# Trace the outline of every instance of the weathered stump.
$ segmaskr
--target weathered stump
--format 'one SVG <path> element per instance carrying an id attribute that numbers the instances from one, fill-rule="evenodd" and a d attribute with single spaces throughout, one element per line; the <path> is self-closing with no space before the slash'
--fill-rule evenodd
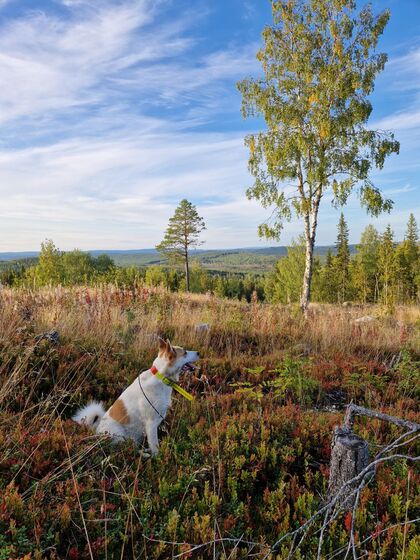
<path id="1" fill-rule="evenodd" d="M 356 477 L 361 471 L 367 467 L 369 459 L 368 443 L 362 438 L 353 433 L 351 429 L 347 427 L 335 427 L 332 448 L 328 494 L 329 499 L 334 498 L 341 491 L 337 504 L 346 510 L 350 510 L 354 504 L 356 494 L 351 495 L 360 481 L 349 485 L 343 488 L 347 482 Z"/>

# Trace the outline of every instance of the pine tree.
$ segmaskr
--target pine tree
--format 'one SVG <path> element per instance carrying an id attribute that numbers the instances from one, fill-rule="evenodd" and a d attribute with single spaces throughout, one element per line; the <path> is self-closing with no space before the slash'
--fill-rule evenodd
<path id="1" fill-rule="evenodd" d="M 338 226 L 338 232 L 336 244 L 336 255 L 334 259 L 334 269 L 336 277 L 338 302 L 342 303 L 350 296 L 350 264 L 349 235 L 349 231 L 342 212 L 341 214 Z"/>
<path id="2" fill-rule="evenodd" d="M 157 250 L 174 262 L 183 262 L 185 267 L 186 290 L 190 292 L 190 278 L 189 255 L 190 248 L 203 244 L 199 239 L 200 234 L 205 228 L 205 224 L 202 218 L 198 214 L 195 206 L 184 198 L 175 211 L 174 215 L 170 218 L 168 226 L 165 232 L 164 239 L 156 247 Z"/>

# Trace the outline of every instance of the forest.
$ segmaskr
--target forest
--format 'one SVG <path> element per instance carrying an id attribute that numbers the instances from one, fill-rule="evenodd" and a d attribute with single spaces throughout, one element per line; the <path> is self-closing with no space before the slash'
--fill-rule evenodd
<path id="1" fill-rule="evenodd" d="M 362 234 L 359 243 L 354 247 L 349 244 L 349 229 L 342 214 L 338 222 L 336 245 L 314 258 L 312 301 L 330 303 L 354 302 L 359 304 L 376 303 L 391 307 L 396 304 L 417 303 L 420 291 L 420 258 L 418 226 L 414 215 L 410 214 L 407 224 L 404 239 L 397 243 L 389 226 L 380 234 L 373 225 L 368 225 Z M 278 259 L 274 256 L 250 253 L 246 251 L 232 253 L 220 251 L 209 256 L 205 251 L 200 258 L 193 255 L 192 259 L 190 291 L 194 293 L 210 293 L 227 298 L 264 301 L 272 303 L 296 303 L 299 299 L 305 259 L 305 249 L 303 240 L 298 240 L 288 248 L 285 256 Z M 46 241 L 42 246 L 39 259 L 33 258 L 20 261 L 3 261 L 0 268 L 0 282 L 7 286 L 24 286 L 28 287 L 114 284 L 121 287 L 144 286 L 162 286 L 173 292 L 185 291 L 185 280 L 182 268 L 165 263 L 146 266 L 118 265 L 107 253 L 96 256 L 77 250 L 62 253 L 51 241 Z M 235 272 L 231 272 L 232 260 L 235 265 Z"/>

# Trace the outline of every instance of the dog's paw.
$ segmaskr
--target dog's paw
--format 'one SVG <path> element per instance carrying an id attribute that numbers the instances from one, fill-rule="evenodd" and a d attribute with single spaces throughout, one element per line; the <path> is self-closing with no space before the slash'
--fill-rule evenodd
<path id="1" fill-rule="evenodd" d="M 153 452 L 149 449 L 151 448 L 141 447 L 140 446 L 139 453 L 142 458 L 149 458 L 153 456 Z"/>

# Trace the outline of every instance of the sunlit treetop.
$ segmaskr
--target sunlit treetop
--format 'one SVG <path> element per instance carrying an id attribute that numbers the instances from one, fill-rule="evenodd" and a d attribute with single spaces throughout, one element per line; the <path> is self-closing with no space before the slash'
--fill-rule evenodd
<path id="1" fill-rule="evenodd" d="M 286 0 L 273 3 L 273 24 L 263 30 L 263 46 L 256 56 L 262 65 L 264 76 L 260 79 L 248 78 L 237 84 L 243 97 L 242 111 L 244 116 L 264 116 L 267 130 L 247 136 L 246 143 L 249 149 L 249 168 L 256 182 L 247 192 L 249 197 L 259 200 L 263 206 L 275 208 L 271 221 L 260 225 L 260 235 L 278 239 L 284 221 L 291 218 L 292 212 L 308 218 L 308 233 L 315 234 L 317 214 L 321 199 L 328 191 L 333 205 L 340 206 L 345 204 L 353 188 L 356 188 L 362 205 L 374 216 L 391 209 L 392 201 L 383 197 L 379 188 L 373 184 L 370 174 L 373 168 L 383 168 L 386 157 L 399 151 L 399 144 L 390 132 L 369 129 L 367 124 L 372 108 L 368 96 L 372 93 L 376 76 L 382 71 L 388 56 L 375 50 L 390 16 L 389 10 L 374 16 L 370 4 L 357 13 L 355 0 Z M 315 225 L 309 223 L 309 216 Z"/>

